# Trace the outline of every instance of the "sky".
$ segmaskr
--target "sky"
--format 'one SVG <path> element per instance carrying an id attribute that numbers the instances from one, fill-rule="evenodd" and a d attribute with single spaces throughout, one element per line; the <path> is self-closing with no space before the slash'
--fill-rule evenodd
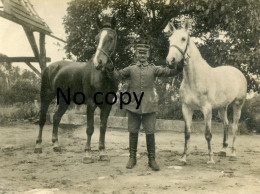
<path id="1" fill-rule="evenodd" d="M 25 57 L 34 57 L 33 52 L 28 41 L 24 31 L 21 25 L 15 23 L 1 17 L 0 18 L 0 53 L 7 55 L 9 57 L 16 57 L 20 56 Z M 66 14 L 67 4 L 70 0 L 29 0 L 38 14 L 47 24 L 50 28 L 55 36 L 66 40 L 66 36 L 65 31 L 63 25 L 63 18 Z M 64 43 L 57 40 L 51 37 L 46 36 L 46 55 L 51 58 L 51 62 L 62 60 L 66 57 L 65 52 L 63 49 Z M 13 63 L 14 66 L 18 66 L 22 69 L 31 69 L 24 63 Z M 38 33 L 34 32 L 37 44 L 39 42 L 39 38 Z M 36 68 L 40 70 L 38 63 L 32 63 Z M 0 0 L 0 7 L 2 6 L 2 2 Z M 61 46 L 57 46 L 58 43 Z"/>

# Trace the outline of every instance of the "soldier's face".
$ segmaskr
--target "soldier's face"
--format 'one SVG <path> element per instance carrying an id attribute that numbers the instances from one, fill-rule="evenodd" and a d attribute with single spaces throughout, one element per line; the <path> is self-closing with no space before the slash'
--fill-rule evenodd
<path id="1" fill-rule="evenodd" d="M 143 62 L 147 61 L 147 60 L 149 56 L 149 51 L 148 50 L 146 51 L 141 50 L 137 50 L 136 57 L 137 55 L 137 60 L 141 62 Z"/>

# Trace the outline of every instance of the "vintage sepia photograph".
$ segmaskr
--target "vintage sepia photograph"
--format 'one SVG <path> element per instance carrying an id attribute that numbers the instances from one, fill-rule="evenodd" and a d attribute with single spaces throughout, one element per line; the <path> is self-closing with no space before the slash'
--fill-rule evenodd
<path id="1" fill-rule="evenodd" d="M 155 194 L 160 193 L 175 194 L 256 194 L 260 193 L 260 17 L 260 0 L 0 0 L 0 194 L 82 194 Z"/>

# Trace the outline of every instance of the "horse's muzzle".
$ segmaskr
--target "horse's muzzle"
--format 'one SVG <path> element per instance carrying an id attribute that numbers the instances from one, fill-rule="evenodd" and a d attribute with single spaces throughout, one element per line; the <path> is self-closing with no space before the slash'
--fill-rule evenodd
<path id="1" fill-rule="evenodd" d="M 103 67 L 103 63 L 101 59 L 99 59 L 97 64 L 95 64 L 95 66 L 96 70 L 101 70 Z"/>
<path id="2" fill-rule="evenodd" d="M 171 68 L 176 68 L 177 64 L 175 61 L 175 57 L 174 60 L 169 60 L 171 61 L 167 60 L 166 59 L 166 64 Z"/>
<path id="3" fill-rule="evenodd" d="M 99 65 L 95 66 L 96 70 L 101 70 L 102 69 L 102 65 Z"/>

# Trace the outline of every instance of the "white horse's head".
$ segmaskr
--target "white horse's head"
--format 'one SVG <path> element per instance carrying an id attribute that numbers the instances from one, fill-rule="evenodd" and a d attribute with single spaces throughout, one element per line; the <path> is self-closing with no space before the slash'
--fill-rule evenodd
<path id="1" fill-rule="evenodd" d="M 187 55 L 187 51 L 189 44 L 190 40 L 189 31 L 189 25 L 187 21 L 185 24 L 185 28 L 177 29 L 176 30 L 174 26 L 172 23 L 168 23 L 168 26 L 171 32 L 171 36 L 169 38 L 169 51 L 166 59 L 166 63 L 170 66 L 172 66 L 176 65 L 184 60 L 186 55 Z"/>

